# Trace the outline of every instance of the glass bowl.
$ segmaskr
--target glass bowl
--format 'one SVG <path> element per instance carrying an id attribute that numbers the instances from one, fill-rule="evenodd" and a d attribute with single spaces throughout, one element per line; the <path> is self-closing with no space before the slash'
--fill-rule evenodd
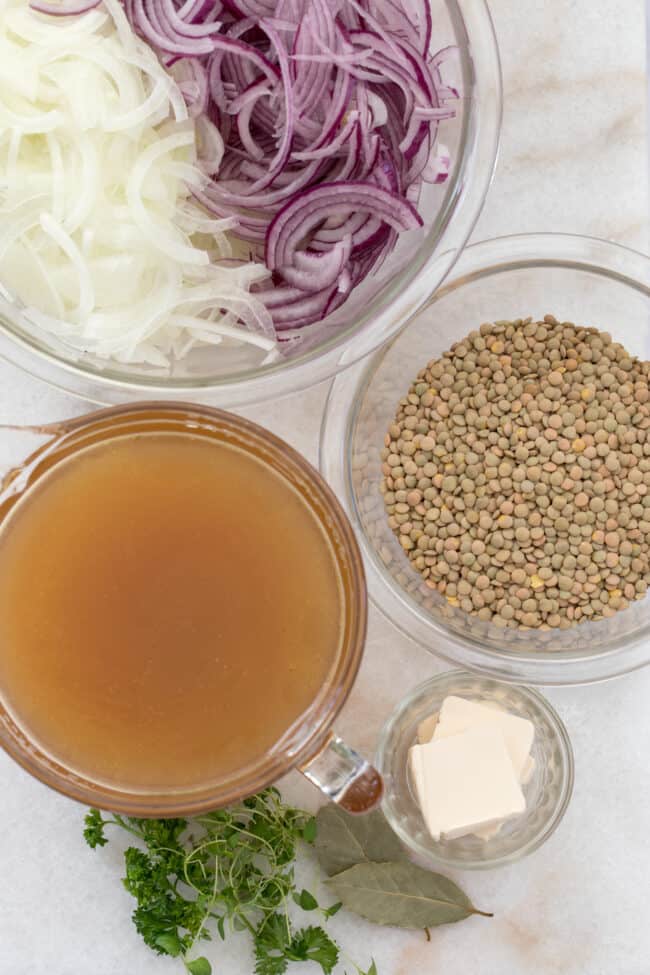
<path id="1" fill-rule="evenodd" d="M 545 684 L 588 683 L 623 674 L 650 662 L 650 595 L 608 619 L 547 631 L 499 628 L 450 605 L 440 594 L 429 589 L 407 559 L 389 527 L 380 491 L 381 473 L 380 449 L 397 405 L 421 367 L 485 321 L 549 314 L 606 331 L 640 358 L 650 358 L 650 258 L 625 248 L 602 240 L 565 235 L 543 234 L 506 237 L 475 244 L 464 251 L 452 276 L 420 313 L 415 315 L 393 341 L 374 356 L 337 377 L 332 384 L 321 431 L 320 468 L 344 503 L 358 534 L 365 560 L 371 598 L 398 628 L 437 656 L 500 679 Z"/>
<path id="2" fill-rule="evenodd" d="M 313 328 L 301 350 L 285 354 L 280 361 L 261 367 L 259 351 L 250 346 L 218 354 L 208 349 L 196 349 L 169 371 L 143 366 L 128 366 L 73 356 L 59 343 L 44 342 L 29 331 L 22 308 L 0 284 L 0 354 L 29 373 L 89 401 L 108 405 L 141 399 L 180 399 L 233 408 L 310 387 L 371 352 L 392 336 L 443 280 L 467 241 L 484 202 L 496 159 L 501 116 L 501 79 L 497 45 L 486 0 L 431 0 L 436 50 L 455 44 L 459 54 L 445 66 L 445 79 L 461 92 L 456 119 L 441 122 L 438 140 L 452 151 L 453 168 L 446 183 L 425 186 L 420 205 L 425 227 L 401 236 L 398 247 L 377 274 L 368 278 L 338 311 Z"/>
<path id="3" fill-rule="evenodd" d="M 403 843 L 421 860 L 434 867 L 444 866 L 466 869 L 484 869 L 505 865 L 521 859 L 540 847 L 557 828 L 567 808 L 573 790 L 574 768 L 572 748 L 564 724 L 550 705 L 536 690 L 484 678 L 458 670 L 441 674 L 414 689 L 401 703 L 382 730 L 376 757 L 378 769 L 384 774 L 385 793 L 382 808 L 391 826 Z M 455 695 L 480 702 L 496 704 L 506 711 L 529 720 L 535 725 L 535 735 L 531 754 L 535 764 L 531 776 L 522 787 L 526 800 L 526 812 L 504 823 L 498 833 L 485 841 L 473 835 L 435 841 L 427 831 L 419 806 L 414 796 L 408 770 L 408 751 L 417 741 L 418 724 L 427 717 L 438 712 L 447 695 Z"/>

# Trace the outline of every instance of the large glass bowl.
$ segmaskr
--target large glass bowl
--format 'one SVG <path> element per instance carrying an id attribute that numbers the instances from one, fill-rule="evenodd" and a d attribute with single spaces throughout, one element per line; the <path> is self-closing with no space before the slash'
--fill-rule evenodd
<path id="1" fill-rule="evenodd" d="M 61 344 L 54 345 L 31 334 L 21 307 L 0 284 L 0 354 L 33 375 L 93 402 L 108 404 L 144 399 L 178 399 L 234 407 L 278 396 L 310 386 L 330 376 L 379 347 L 420 307 L 445 277 L 469 237 L 482 206 L 490 182 L 496 158 L 501 116 L 501 83 L 498 51 L 486 0 L 431 0 L 433 20 L 433 44 L 437 50 L 453 44 L 458 54 L 445 63 L 445 79 L 461 92 L 456 118 L 440 124 L 439 141 L 450 148 L 453 167 L 447 182 L 426 187 L 419 206 L 425 227 L 402 236 L 396 249 L 378 274 L 367 279 L 338 311 L 311 330 L 303 347 L 262 369 L 259 352 L 249 346 L 244 350 L 196 349 L 169 372 L 144 366 L 127 366 L 71 356 Z"/>
<path id="2" fill-rule="evenodd" d="M 380 490 L 381 472 L 380 449 L 398 403 L 421 367 L 484 322 L 547 314 L 607 331 L 639 358 L 650 359 L 650 258 L 626 248 L 596 239 L 555 234 L 503 237 L 471 246 L 462 254 L 453 274 L 425 308 L 413 318 L 386 348 L 336 378 L 331 388 L 321 434 L 320 468 L 342 501 L 356 528 L 364 555 L 371 598 L 398 628 L 436 655 L 485 674 L 505 680 L 549 685 L 593 682 L 625 673 L 650 662 L 650 595 L 608 619 L 547 631 L 499 628 L 450 605 L 440 594 L 429 589 L 406 557 L 388 525 Z"/>

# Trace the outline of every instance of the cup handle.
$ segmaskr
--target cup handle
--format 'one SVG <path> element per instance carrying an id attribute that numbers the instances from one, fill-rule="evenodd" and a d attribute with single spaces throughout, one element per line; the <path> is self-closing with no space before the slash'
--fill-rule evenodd
<path id="1" fill-rule="evenodd" d="M 351 813 L 360 814 L 369 812 L 380 802 L 383 795 L 383 780 L 378 771 L 339 737 L 332 734 L 318 754 L 307 763 L 300 767 L 302 774 L 332 801 Z"/>

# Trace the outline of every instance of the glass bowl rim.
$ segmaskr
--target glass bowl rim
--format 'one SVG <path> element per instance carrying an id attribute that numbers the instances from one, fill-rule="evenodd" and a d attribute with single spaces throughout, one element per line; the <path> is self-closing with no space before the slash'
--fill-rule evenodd
<path id="1" fill-rule="evenodd" d="M 562 820 L 571 800 L 575 781 L 575 759 L 572 745 L 566 726 L 554 707 L 537 689 L 521 684 L 508 683 L 461 669 L 455 669 L 437 674 L 416 686 L 400 701 L 381 729 L 375 755 L 377 767 L 385 776 L 385 756 L 396 726 L 409 709 L 420 697 L 424 698 L 433 688 L 447 684 L 454 686 L 457 682 L 470 679 L 492 685 L 502 684 L 508 687 L 525 700 L 532 701 L 542 713 L 552 729 L 562 756 L 564 776 L 558 799 L 548 820 L 533 838 L 507 855 L 471 860 L 460 860 L 435 853 L 428 847 L 418 842 L 404 827 L 394 812 L 386 791 L 382 805 L 382 810 L 390 825 L 401 841 L 415 854 L 426 859 L 430 864 L 462 870 L 474 870 L 493 869 L 516 862 L 538 850 L 555 831 Z"/>
<path id="2" fill-rule="evenodd" d="M 547 232 L 498 236 L 477 242 L 465 249 L 445 282 L 421 308 L 414 312 L 391 340 L 375 353 L 331 380 L 321 425 L 318 465 L 343 502 L 357 533 L 365 561 L 370 600 L 401 632 L 439 658 L 494 679 L 552 686 L 595 683 L 627 674 L 650 663 L 650 619 L 632 635 L 621 635 L 606 649 L 581 653 L 559 650 L 532 652 L 496 648 L 483 638 L 462 633 L 424 613 L 405 591 L 391 580 L 362 527 L 352 484 L 348 448 L 364 392 L 371 383 L 381 362 L 414 320 L 451 292 L 461 289 L 465 284 L 507 271 L 539 267 L 557 267 L 595 273 L 650 297 L 650 257 L 624 245 L 585 235 Z M 426 639 L 409 631 L 406 618 L 414 618 L 427 632 Z M 599 624 L 582 624 L 587 638 L 588 628 Z"/>

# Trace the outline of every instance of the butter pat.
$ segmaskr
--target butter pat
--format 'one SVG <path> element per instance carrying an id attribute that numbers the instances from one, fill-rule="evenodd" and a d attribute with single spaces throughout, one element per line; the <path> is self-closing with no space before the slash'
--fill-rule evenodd
<path id="1" fill-rule="evenodd" d="M 434 713 L 423 720 L 418 727 L 418 740 L 420 744 L 426 744 L 432 740 L 438 721 L 438 714 Z"/>
<path id="2" fill-rule="evenodd" d="M 463 731 L 447 738 L 437 738 L 427 744 L 413 746 L 408 754 L 414 788 L 427 828 L 436 841 L 442 836 L 450 839 L 486 828 L 525 811 L 525 799 L 500 727 L 485 725 L 479 728 Z"/>
<path id="3" fill-rule="evenodd" d="M 520 782 L 525 782 L 530 775 L 529 761 L 534 735 L 534 725 L 528 720 L 509 713 L 496 707 L 482 704 L 451 695 L 444 700 L 433 734 L 433 740 L 445 739 L 471 729 L 492 727 L 501 730 L 516 776 Z"/>

